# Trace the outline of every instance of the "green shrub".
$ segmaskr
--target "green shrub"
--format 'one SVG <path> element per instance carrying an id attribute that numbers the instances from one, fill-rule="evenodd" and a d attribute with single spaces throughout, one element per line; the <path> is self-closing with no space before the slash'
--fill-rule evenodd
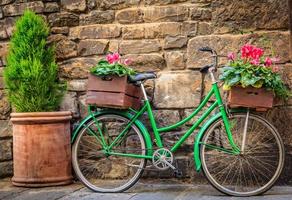
<path id="1" fill-rule="evenodd" d="M 11 39 L 9 46 L 9 51 L 7 59 L 7 66 L 4 72 L 4 80 L 9 100 L 17 112 L 38 112 L 53 111 L 57 109 L 60 103 L 66 86 L 58 81 L 57 72 L 57 66 L 55 61 L 54 48 L 47 45 L 47 38 L 49 34 L 49 28 L 43 18 L 30 11 L 27 10 L 21 18 L 16 23 L 16 27 Z"/>

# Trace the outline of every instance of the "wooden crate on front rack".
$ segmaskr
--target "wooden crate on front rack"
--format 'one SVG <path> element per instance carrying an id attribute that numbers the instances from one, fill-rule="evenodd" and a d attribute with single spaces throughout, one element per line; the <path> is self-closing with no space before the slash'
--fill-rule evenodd
<path id="1" fill-rule="evenodd" d="M 274 95 L 272 91 L 269 91 L 263 88 L 255 88 L 251 87 L 243 88 L 239 86 L 235 86 L 237 87 L 232 87 L 229 93 L 228 99 L 228 103 L 229 107 L 233 108 L 240 107 L 244 107 L 253 108 L 257 110 L 258 111 L 265 111 L 268 109 L 273 107 L 273 105 Z"/>
<path id="2" fill-rule="evenodd" d="M 87 90 L 86 103 L 90 105 L 95 105 L 99 107 L 105 107 L 122 109 L 126 109 L 130 108 L 139 109 L 141 105 L 142 93 L 140 87 L 133 84 L 128 83 L 126 76 L 122 77 L 115 76 L 101 77 L 96 76 L 89 73 L 88 82 L 88 86 Z"/>

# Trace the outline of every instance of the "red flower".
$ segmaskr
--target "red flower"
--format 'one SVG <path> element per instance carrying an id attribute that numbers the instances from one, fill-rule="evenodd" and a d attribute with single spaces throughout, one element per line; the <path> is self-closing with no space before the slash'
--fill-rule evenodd
<path id="1" fill-rule="evenodd" d="M 253 65 L 259 65 L 260 63 L 259 59 L 253 59 L 250 63 Z"/>
<path id="2" fill-rule="evenodd" d="M 255 63 L 264 53 L 263 49 L 255 47 L 255 46 L 248 44 L 244 45 L 241 49 L 241 58 L 244 59 L 248 59 L 257 60 L 252 62 Z"/>

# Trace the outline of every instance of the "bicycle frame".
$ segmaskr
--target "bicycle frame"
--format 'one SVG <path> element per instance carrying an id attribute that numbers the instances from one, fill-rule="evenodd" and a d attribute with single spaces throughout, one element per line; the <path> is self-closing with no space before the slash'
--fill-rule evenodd
<path id="1" fill-rule="evenodd" d="M 106 144 L 102 133 L 98 123 L 94 117 L 93 117 L 98 128 L 99 136 L 93 133 L 92 132 L 89 127 L 86 127 L 96 138 L 102 145 L 104 150 L 106 154 L 111 155 L 139 158 L 152 159 L 152 155 L 144 155 L 121 153 L 111 151 L 113 147 L 117 145 L 133 124 L 143 113 L 147 112 L 153 131 L 157 147 L 160 148 L 164 148 L 163 143 L 161 139 L 160 133 L 170 131 L 175 129 L 181 126 L 192 119 L 194 117 L 205 107 L 207 103 L 214 94 L 216 100 L 203 114 L 179 140 L 171 147 L 170 151 L 175 152 L 185 141 L 199 126 L 210 114 L 214 109 L 219 108 L 225 127 L 226 133 L 232 149 L 226 149 L 211 145 L 207 144 L 209 148 L 217 149 L 231 154 L 238 154 L 240 151 L 238 147 L 234 142 L 232 135 L 228 118 L 222 100 L 217 83 L 216 82 L 212 84 L 212 88 L 210 91 L 194 112 L 187 117 L 180 121 L 172 125 L 164 127 L 158 128 L 155 120 L 149 100 L 146 99 L 144 102 L 144 106 L 138 111 L 131 109 L 131 111 L 135 113 L 128 123 L 124 129 L 115 139 L 112 143 L 108 145 Z"/>

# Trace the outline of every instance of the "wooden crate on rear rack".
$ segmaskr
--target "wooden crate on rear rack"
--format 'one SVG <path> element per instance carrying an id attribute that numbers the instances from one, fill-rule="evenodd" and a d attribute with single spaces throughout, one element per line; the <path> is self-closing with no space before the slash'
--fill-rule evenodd
<path id="1" fill-rule="evenodd" d="M 142 93 L 140 87 L 133 84 L 128 83 L 126 76 L 122 77 L 115 76 L 101 77 L 96 76 L 92 74 L 89 74 L 88 81 L 87 95 L 86 99 L 86 103 L 90 105 L 95 105 L 99 107 L 105 107 L 122 109 L 126 109 L 130 108 L 139 109 L 141 105 Z"/>
<path id="2" fill-rule="evenodd" d="M 243 88 L 239 86 L 235 86 L 237 87 L 232 87 L 229 93 L 228 100 L 228 104 L 231 108 L 242 107 L 254 108 L 258 111 L 265 111 L 268 109 L 273 107 L 273 103 L 274 95 L 272 91 L 269 91 L 264 88 L 255 88 L 251 87 Z"/>

